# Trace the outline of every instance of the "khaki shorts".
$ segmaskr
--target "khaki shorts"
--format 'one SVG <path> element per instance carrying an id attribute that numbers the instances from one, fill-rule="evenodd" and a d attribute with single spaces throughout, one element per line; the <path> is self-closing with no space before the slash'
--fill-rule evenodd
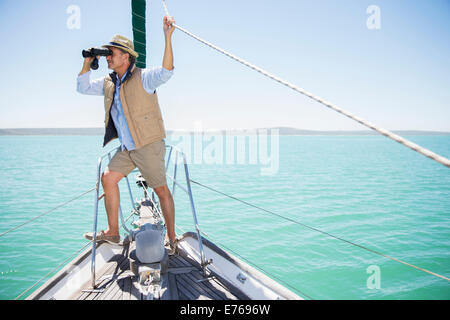
<path id="1" fill-rule="evenodd" d="M 165 160 L 166 148 L 165 141 L 161 140 L 153 143 L 148 144 L 141 148 L 130 151 L 126 150 L 122 151 L 119 149 L 110 162 L 107 167 L 107 170 L 121 173 L 126 176 L 137 167 L 146 181 L 148 186 L 152 188 L 156 188 L 167 184 L 165 168 Z"/>

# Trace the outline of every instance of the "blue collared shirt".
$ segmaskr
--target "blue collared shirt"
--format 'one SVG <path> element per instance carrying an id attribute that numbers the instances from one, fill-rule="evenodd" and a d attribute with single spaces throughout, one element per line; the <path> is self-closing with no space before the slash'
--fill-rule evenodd
<path id="1" fill-rule="evenodd" d="M 111 116 L 118 133 L 118 137 L 121 143 L 121 150 L 126 149 L 130 151 L 136 149 L 134 141 L 130 133 L 120 100 L 120 90 L 122 82 L 127 74 L 125 73 L 121 80 L 117 79 L 113 105 L 111 109 Z M 158 86 L 168 81 L 173 74 L 173 70 L 168 70 L 162 67 L 155 67 L 150 69 L 142 69 L 141 76 L 142 83 L 144 88 L 148 93 L 153 94 Z M 90 81 L 90 75 L 91 71 L 77 77 L 77 90 L 79 93 L 91 95 L 104 95 L 104 83 L 105 77 L 95 80 Z"/>

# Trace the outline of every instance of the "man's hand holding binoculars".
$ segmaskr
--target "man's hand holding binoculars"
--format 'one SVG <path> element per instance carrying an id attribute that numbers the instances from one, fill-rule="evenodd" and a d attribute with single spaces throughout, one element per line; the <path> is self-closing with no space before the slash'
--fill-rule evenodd
<path id="1" fill-rule="evenodd" d="M 112 51 L 110 49 L 104 48 L 90 48 L 90 49 L 82 51 L 82 55 L 84 58 L 84 62 L 81 74 L 88 72 L 90 69 L 97 70 L 99 66 L 98 65 L 98 59 L 102 56 L 108 56 L 112 55 Z"/>
<path id="2" fill-rule="evenodd" d="M 84 61 L 82 69 L 79 75 L 81 75 L 90 71 L 92 62 L 96 58 L 94 57 L 88 57 L 84 58 Z M 97 59 L 99 58 L 98 56 Z"/>

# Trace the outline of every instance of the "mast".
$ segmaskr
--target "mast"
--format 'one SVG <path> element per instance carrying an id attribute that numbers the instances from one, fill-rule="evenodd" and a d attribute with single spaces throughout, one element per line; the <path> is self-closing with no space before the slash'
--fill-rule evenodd
<path id="1" fill-rule="evenodd" d="M 136 67 L 141 68 L 146 68 L 146 0 L 131 0 L 132 14 L 132 23 L 133 35 L 134 49 L 139 55 L 136 61 Z"/>

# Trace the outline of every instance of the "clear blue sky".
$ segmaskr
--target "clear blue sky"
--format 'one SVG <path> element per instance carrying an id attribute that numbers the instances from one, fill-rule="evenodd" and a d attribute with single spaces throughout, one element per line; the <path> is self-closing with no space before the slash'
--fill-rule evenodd
<path id="1" fill-rule="evenodd" d="M 168 8 L 178 24 L 205 39 L 349 111 L 388 129 L 450 130 L 450 1 L 371 0 L 269 1 L 246 0 L 210 1 L 167 0 Z M 81 127 L 102 127 L 104 115 L 102 97 L 82 96 L 76 92 L 76 77 L 82 66 L 81 49 L 104 44 L 116 33 L 132 37 L 130 1 L 44 0 L 0 0 L 1 68 L 3 72 L 0 89 L 0 128 Z M 272 81 L 205 46 L 176 30 L 173 37 L 175 72 L 173 78 L 158 91 L 167 129 L 193 129 L 195 121 L 201 121 L 205 129 L 287 126 L 317 130 L 361 130 L 366 128 L 335 112 Z M 147 66 L 160 65 L 163 57 L 162 5 L 160 0 L 147 0 L 147 9 Z M 381 29 L 369 30 L 365 24 L 369 16 L 365 11 L 370 4 L 380 7 Z M 81 8 L 81 29 L 69 30 L 66 25 L 69 15 L 66 11 L 71 4 Z M 101 77 L 108 72 L 102 59 L 100 68 L 92 77 Z"/>

